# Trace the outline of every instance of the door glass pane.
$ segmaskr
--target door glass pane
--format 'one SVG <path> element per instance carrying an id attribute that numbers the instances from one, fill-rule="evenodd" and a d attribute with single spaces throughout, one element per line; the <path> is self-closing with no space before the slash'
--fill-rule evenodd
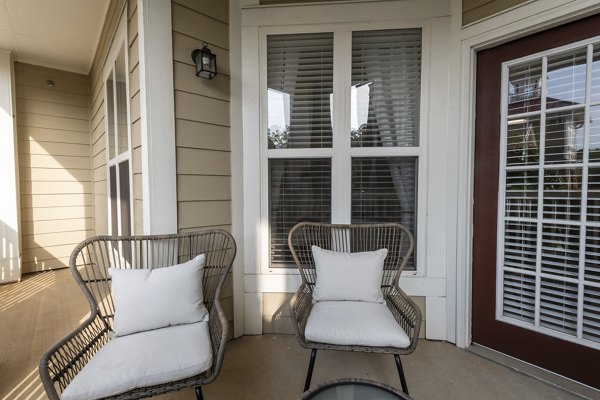
<path id="1" fill-rule="evenodd" d="M 553 108 L 584 104 L 585 100 L 586 62 L 587 51 L 585 47 L 582 49 L 548 58 L 547 85 L 547 108 Z"/>
<path id="2" fill-rule="evenodd" d="M 105 84 L 106 90 L 106 99 L 107 125 L 107 131 L 109 147 L 109 160 L 116 156 L 115 149 L 115 113 L 114 106 L 115 102 L 114 87 L 114 78 L 113 80 L 114 69 L 110 74 Z"/>
<path id="3" fill-rule="evenodd" d="M 545 58 L 539 56 L 509 67 L 504 108 L 507 113 L 502 136 L 505 161 L 500 190 L 504 190 L 505 211 L 498 222 L 505 227 L 499 243 L 501 273 L 503 277 L 503 288 L 498 298 L 502 300 L 502 316 L 530 323 L 530 328 L 583 344 L 600 340 L 600 320 L 597 313 L 590 312 L 598 301 L 591 293 L 591 285 L 600 282 L 600 227 L 600 168 L 597 164 L 600 160 L 600 45 L 594 44 L 547 56 L 547 70 L 543 71 Z M 547 76 L 545 107 L 540 98 L 541 78 Z M 587 77 L 587 53 L 593 50 L 592 75 Z M 585 149 L 586 129 L 589 129 L 589 150 Z M 591 91 L 586 93 L 586 85 L 591 83 Z M 578 318 L 582 320 L 582 327 L 577 326 Z"/>
<path id="4" fill-rule="evenodd" d="M 589 126 L 589 162 L 600 162 L 600 105 L 590 107 Z M 600 94 L 600 85 L 597 90 Z"/>
<path id="5" fill-rule="evenodd" d="M 417 157 L 361 157 L 352 159 L 352 223 L 384 223 L 395 222 L 404 225 L 413 235 L 416 240 L 417 168 Z M 415 270 L 414 252 L 412 258 L 404 269 Z"/>
<path id="6" fill-rule="evenodd" d="M 533 116 L 522 118 L 509 118 L 507 122 L 507 165 L 528 165 L 539 163 L 540 116 Z"/>
<path id="7" fill-rule="evenodd" d="M 118 155 L 128 150 L 127 118 L 127 101 L 126 78 L 126 72 L 124 47 L 122 47 L 115 62 L 116 97 L 117 134 Z"/>
<path id="8" fill-rule="evenodd" d="M 583 161 L 584 129 L 584 109 L 579 109 L 570 111 L 550 113 L 546 114 L 545 162 L 548 164 L 563 164 Z"/>
<path id="9" fill-rule="evenodd" d="M 593 49 L 592 77 L 591 90 L 591 99 L 592 103 L 600 103 L 600 44 L 596 44 Z"/>
<path id="10" fill-rule="evenodd" d="M 332 146 L 332 118 L 331 114 L 333 86 L 333 33 L 314 33 L 312 34 L 271 35 L 267 36 L 267 83 L 268 89 L 267 106 L 267 123 L 268 149 L 296 148 L 323 148 Z"/>
<path id="11" fill-rule="evenodd" d="M 352 33 L 351 131 L 351 142 L 353 147 L 406 146 L 418 146 L 419 140 L 421 74 L 421 29 L 402 29 L 396 30 L 362 31 Z"/>
<path id="12" fill-rule="evenodd" d="M 293 226 L 300 222 L 310 222 L 331 223 L 331 159 L 307 158 L 303 159 L 269 159 L 269 215 L 270 237 L 270 267 L 296 267 L 287 244 L 288 233 Z"/>
<path id="13" fill-rule="evenodd" d="M 109 169 L 109 186 L 110 194 L 109 192 L 110 202 L 110 210 L 111 226 L 111 230 L 110 234 L 115 235 L 119 235 L 118 226 L 118 204 L 117 181 L 117 175 L 116 166 L 111 166 Z"/>
<path id="14" fill-rule="evenodd" d="M 540 110 L 542 67 L 541 59 L 529 62 L 510 67 L 508 79 L 508 114 L 511 115 L 536 111 Z"/>

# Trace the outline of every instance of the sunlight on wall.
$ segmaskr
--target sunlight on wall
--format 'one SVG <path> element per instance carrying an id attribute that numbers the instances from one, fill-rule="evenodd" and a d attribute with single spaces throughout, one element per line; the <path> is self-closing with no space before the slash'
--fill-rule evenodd
<path id="1" fill-rule="evenodd" d="M 51 272 L 42 273 L 18 283 L 8 285 L 4 287 L 0 288 L 0 312 L 5 311 L 17 304 L 28 299 L 32 296 L 53 285 L 56 281 L 55 271 L 49 271 Z"/>
<path id="2" fill-rule="evenodd" d="M 35 368 L 7 394 L 1 400 L 42 400 L 46 398 L 44 389 L 38 375 L 38 370 Z"/>

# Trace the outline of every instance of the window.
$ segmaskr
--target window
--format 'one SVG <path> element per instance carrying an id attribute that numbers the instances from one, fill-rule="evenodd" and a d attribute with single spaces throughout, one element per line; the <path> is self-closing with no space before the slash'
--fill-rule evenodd
<path id="1" fill-rule="evenodd" d="M 267 35 L 266 52 L 266 94 L 264 98 L 263 151 L 266 176 L 265 195 L 269 226 L 269 268 L 295 267 L 287 245 L 287 235 L 292 226 L 301 221 L 328 223 L 375 223 L 394 222 L 403 223 L 416 237 L 417 223 L 418 173 L 421 160 L 420 132 L 422 28 Z M 406 269 L 415 270 L 417 260 L 413 257 Z M 339 61 L 341 55 L 349 61 L 343 65 Z"/>
<path id="2" fill-rule="evenodd" d="M 596 39 L 506 63 L 503 67 L 503 110 L 500 193 L 499 224 L 497 319 L 595 348 L 600 348 L 600 92 L 600 43 Z"/>
<path id="3" fill-rule="evenodd" d="M 131 201 L 129 127 L 126 48 L 123 42 L 112 62 L 107 64 L 105 83 L 105 111 L 108 181 L 109 217 L 109 233 L 113 235 L 131 235 Z"/>

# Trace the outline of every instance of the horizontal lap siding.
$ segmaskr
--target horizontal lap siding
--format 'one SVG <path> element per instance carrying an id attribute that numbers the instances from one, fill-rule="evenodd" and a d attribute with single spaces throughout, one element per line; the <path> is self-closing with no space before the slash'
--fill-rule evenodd
<path id="1" fill-rule="evenodd" d="M 70 254 L 76 244 L 93 234 L 92 191 L 92 174 L 90 168 L 90 101 L 88 76 L 15 62 L 16 95 L 17 99 L 17 131 L 19 142 L 19 161 L 23 258 L 23 269 L 24 273 L 67 267 Z M 54 86 L 48 86 L 47 80 L 54 81 Z"/>
<path id="2" fill-rule="evenodd" d="M 518 5 L 530 1 L 528 0 L 463 0 L 463 13 L 462 17 L 463 25 L 465 25 L 476 22 Z"/>
<path id="3" fill-rule="evenodd" d="M 229 92 L 230 79 L 229 72 L 228 2 L 209 0 L 172 0 L 173 54 L 176 138 L 178 219 L 178 231 L 186 232 L 207 228 L 222 228 L 229 231 L 231 224 L 231 192 Z M 217 55 L 218 75 L 212 80 L 196 77 L 191 55 L 193 50 L 202 47 L 202 42 L 207 42 L 211 50 Z M 221 300 L 233 330 L 233 298 L 231 275 L 226 281 Z"/>
<path id="4" fill-rule="evenodd" d="M 131 133 L 131 144 L 132 154 L 131 163 L 133 175 L 132 187 L 133 197 L 132 211 L 134 218 L 133 232 L 137 235 L 143 234 L 143 211 L 142 162 L 142 155 L 140 105 L 140 87 L 138 19 L 137 0 L 128 0 L 128 35 L 129 55 L 129 92 L 131 100 L 130 105 Z"/>

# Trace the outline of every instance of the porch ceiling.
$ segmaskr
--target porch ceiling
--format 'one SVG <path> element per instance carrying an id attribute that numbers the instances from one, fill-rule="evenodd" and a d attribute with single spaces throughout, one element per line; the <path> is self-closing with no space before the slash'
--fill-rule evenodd
<path id="1" fill-rule="evenodd" d="M 5 49 L 11 51 L 15 60 L 85 74 L 89 73 L 107 9 L 110 0 L 0 0 L 0 49 Z"/>

